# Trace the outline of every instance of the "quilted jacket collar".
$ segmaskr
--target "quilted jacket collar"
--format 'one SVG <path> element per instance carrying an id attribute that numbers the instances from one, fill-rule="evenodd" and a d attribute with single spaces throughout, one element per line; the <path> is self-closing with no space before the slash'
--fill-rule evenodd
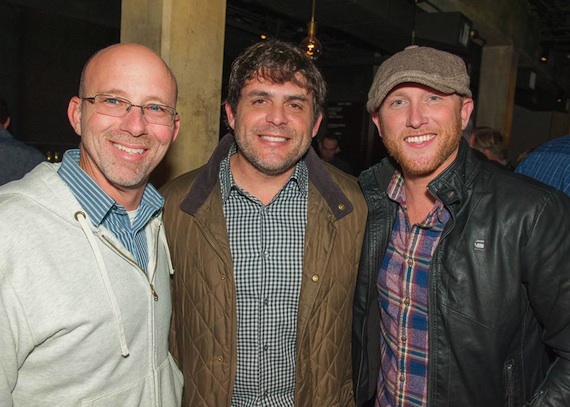
<path id="1" fill-rule="evenodd" d="M 201 168 L 192 186 L 180 206 L 181 210 L 191 215 L 195 215 L 198 210 L 205 202 L 219 181 L 218 179 L 219 175 L 220 163 L 227 155 L 235 140 L 234 136 L 228 132 L 220 141 L 206 165 Z M 309 173 L 309 180 L 316 188 L 322 196 L 336 219 L 340 219 L 348 215 L 353 211 L 353 207 L 349 199 L 332 179 L 327 169 L 312 147 L 311 147 L 303 158 L 307 166 Z"/>

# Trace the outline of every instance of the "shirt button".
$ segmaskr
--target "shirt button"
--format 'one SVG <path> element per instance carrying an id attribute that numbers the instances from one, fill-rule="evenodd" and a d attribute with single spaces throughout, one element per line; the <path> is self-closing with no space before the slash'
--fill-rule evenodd
<path id="1" fill-rule="evenodd" d="M 268 345 L 264 345 L 263 350 L 266 351 L 268 350 L 269 346 Z"/>
<path id="2" fill-rule="evenodd" d="M 410 305 L 410 298 L 408 297 L 407 296 L 404 300 L 404 304 L 406 305 Z"/>
<path id="3" fill-rule="evenodd" d="M 409 267 L 413 266 L 413 260 L 411 259 L 410 258 L 407 262 L 408 266 L 411 266 Z"/>
<path id="4" fill-rule="evenodd" d="M 405 375 L 403 374 L 402 373 L 399 377 L 399 379 L 401 382 L 405 381 Z"/>
<path id="5" fill-rule="evenodd" d="M 264 299 L 263 304 L 266 306 L 270 305 L 269 304 L 269 299 L 265 298 L 267 299 Z"/>
<path id="6" fill-rule="evenodd" d="M 311 276 L 313 277 L 311 278 L 313 282 L 318 282 L 319 280 L 319 276 L 315 274 L 316 275 Z"/>
<path id="7" fill-rule="evenodd" d="M 404 343 L 406 343 L 407 339 L 407 338 L 406 336 L 402 336 L 401 338 L 401 342 Z"/>

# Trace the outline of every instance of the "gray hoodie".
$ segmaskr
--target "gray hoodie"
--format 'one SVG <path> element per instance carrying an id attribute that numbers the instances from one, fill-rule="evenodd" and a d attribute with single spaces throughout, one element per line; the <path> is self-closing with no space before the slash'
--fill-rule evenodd
<path id="1" fill-rule="evenodd" d="M 147 227 L 156 248 L 149 253 L 149 276 L 136 264 L 133 257 L 107 229 L 94 226 L 57 173 L 59 164 L 42 163 L 21 180 L 0 187 L 0 406 L 180 406 L 183 378 L 167 349 L 171 311 L 170 284 L 171 263 L 160 217 L 152 219 Z"/>

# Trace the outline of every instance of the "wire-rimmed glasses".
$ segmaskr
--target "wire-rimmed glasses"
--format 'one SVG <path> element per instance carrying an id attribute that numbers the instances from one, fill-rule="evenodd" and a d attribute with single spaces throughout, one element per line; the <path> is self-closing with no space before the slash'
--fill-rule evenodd
<path id="1" fill-rule="evenodd" d="M 139 107 L 145 120 L 150 123 L 162 125 L 171 125 L 177 112 L 173 107 L 155 103 L 149 103 L 142 105 L 135 105 L 128 100 L 120 97 L 106 94 L 99 94 L 92 97 L 82 97 L 81 100 L 92 103 L 96 112 L 105 115 L 116 117 L 124 117 L 130 111 L 132 107 Z"/>

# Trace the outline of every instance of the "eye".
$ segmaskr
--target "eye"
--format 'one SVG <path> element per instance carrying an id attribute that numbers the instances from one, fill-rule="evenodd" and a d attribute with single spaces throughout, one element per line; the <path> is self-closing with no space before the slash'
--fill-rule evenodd
<path id="1" fill-rule="evenodd" d="M 432 101 L 436 101 L 441 99 L 441 97 L 437 95 L 431 95 L 427 98 Z"/>
<path id="2" fill-rule="evenodd" d="M 104 95 L 99 97 L 99 102 L 103 106 L 111 108 L 124 108 L 128 107 L 130 103 L 124 99 L 112 96 L 106 96 Z"/>
<path id="3" fill-rule="evenodd" d="M 148 104 L 144 106 L 145 110 L 147 110 L 154 113 L 166 113 L 167 111 L 166 107 L 162 105 L 158 104 Z"/>
<path id="4" fill-rule="evenodd" d="M 115 105 L 120 105 L 121 103 L 121 101 L 117 98 L 106 96 L 107 97 L 102 97 L 101 101 L 106 104 Z"/>
<path id="5" fill-rule="evenodd" d="M 297 110 L 301 110 L 303 109 L 303 105 L 296 103 L 291 103 L 290 106 L 292 109 Z"/>

